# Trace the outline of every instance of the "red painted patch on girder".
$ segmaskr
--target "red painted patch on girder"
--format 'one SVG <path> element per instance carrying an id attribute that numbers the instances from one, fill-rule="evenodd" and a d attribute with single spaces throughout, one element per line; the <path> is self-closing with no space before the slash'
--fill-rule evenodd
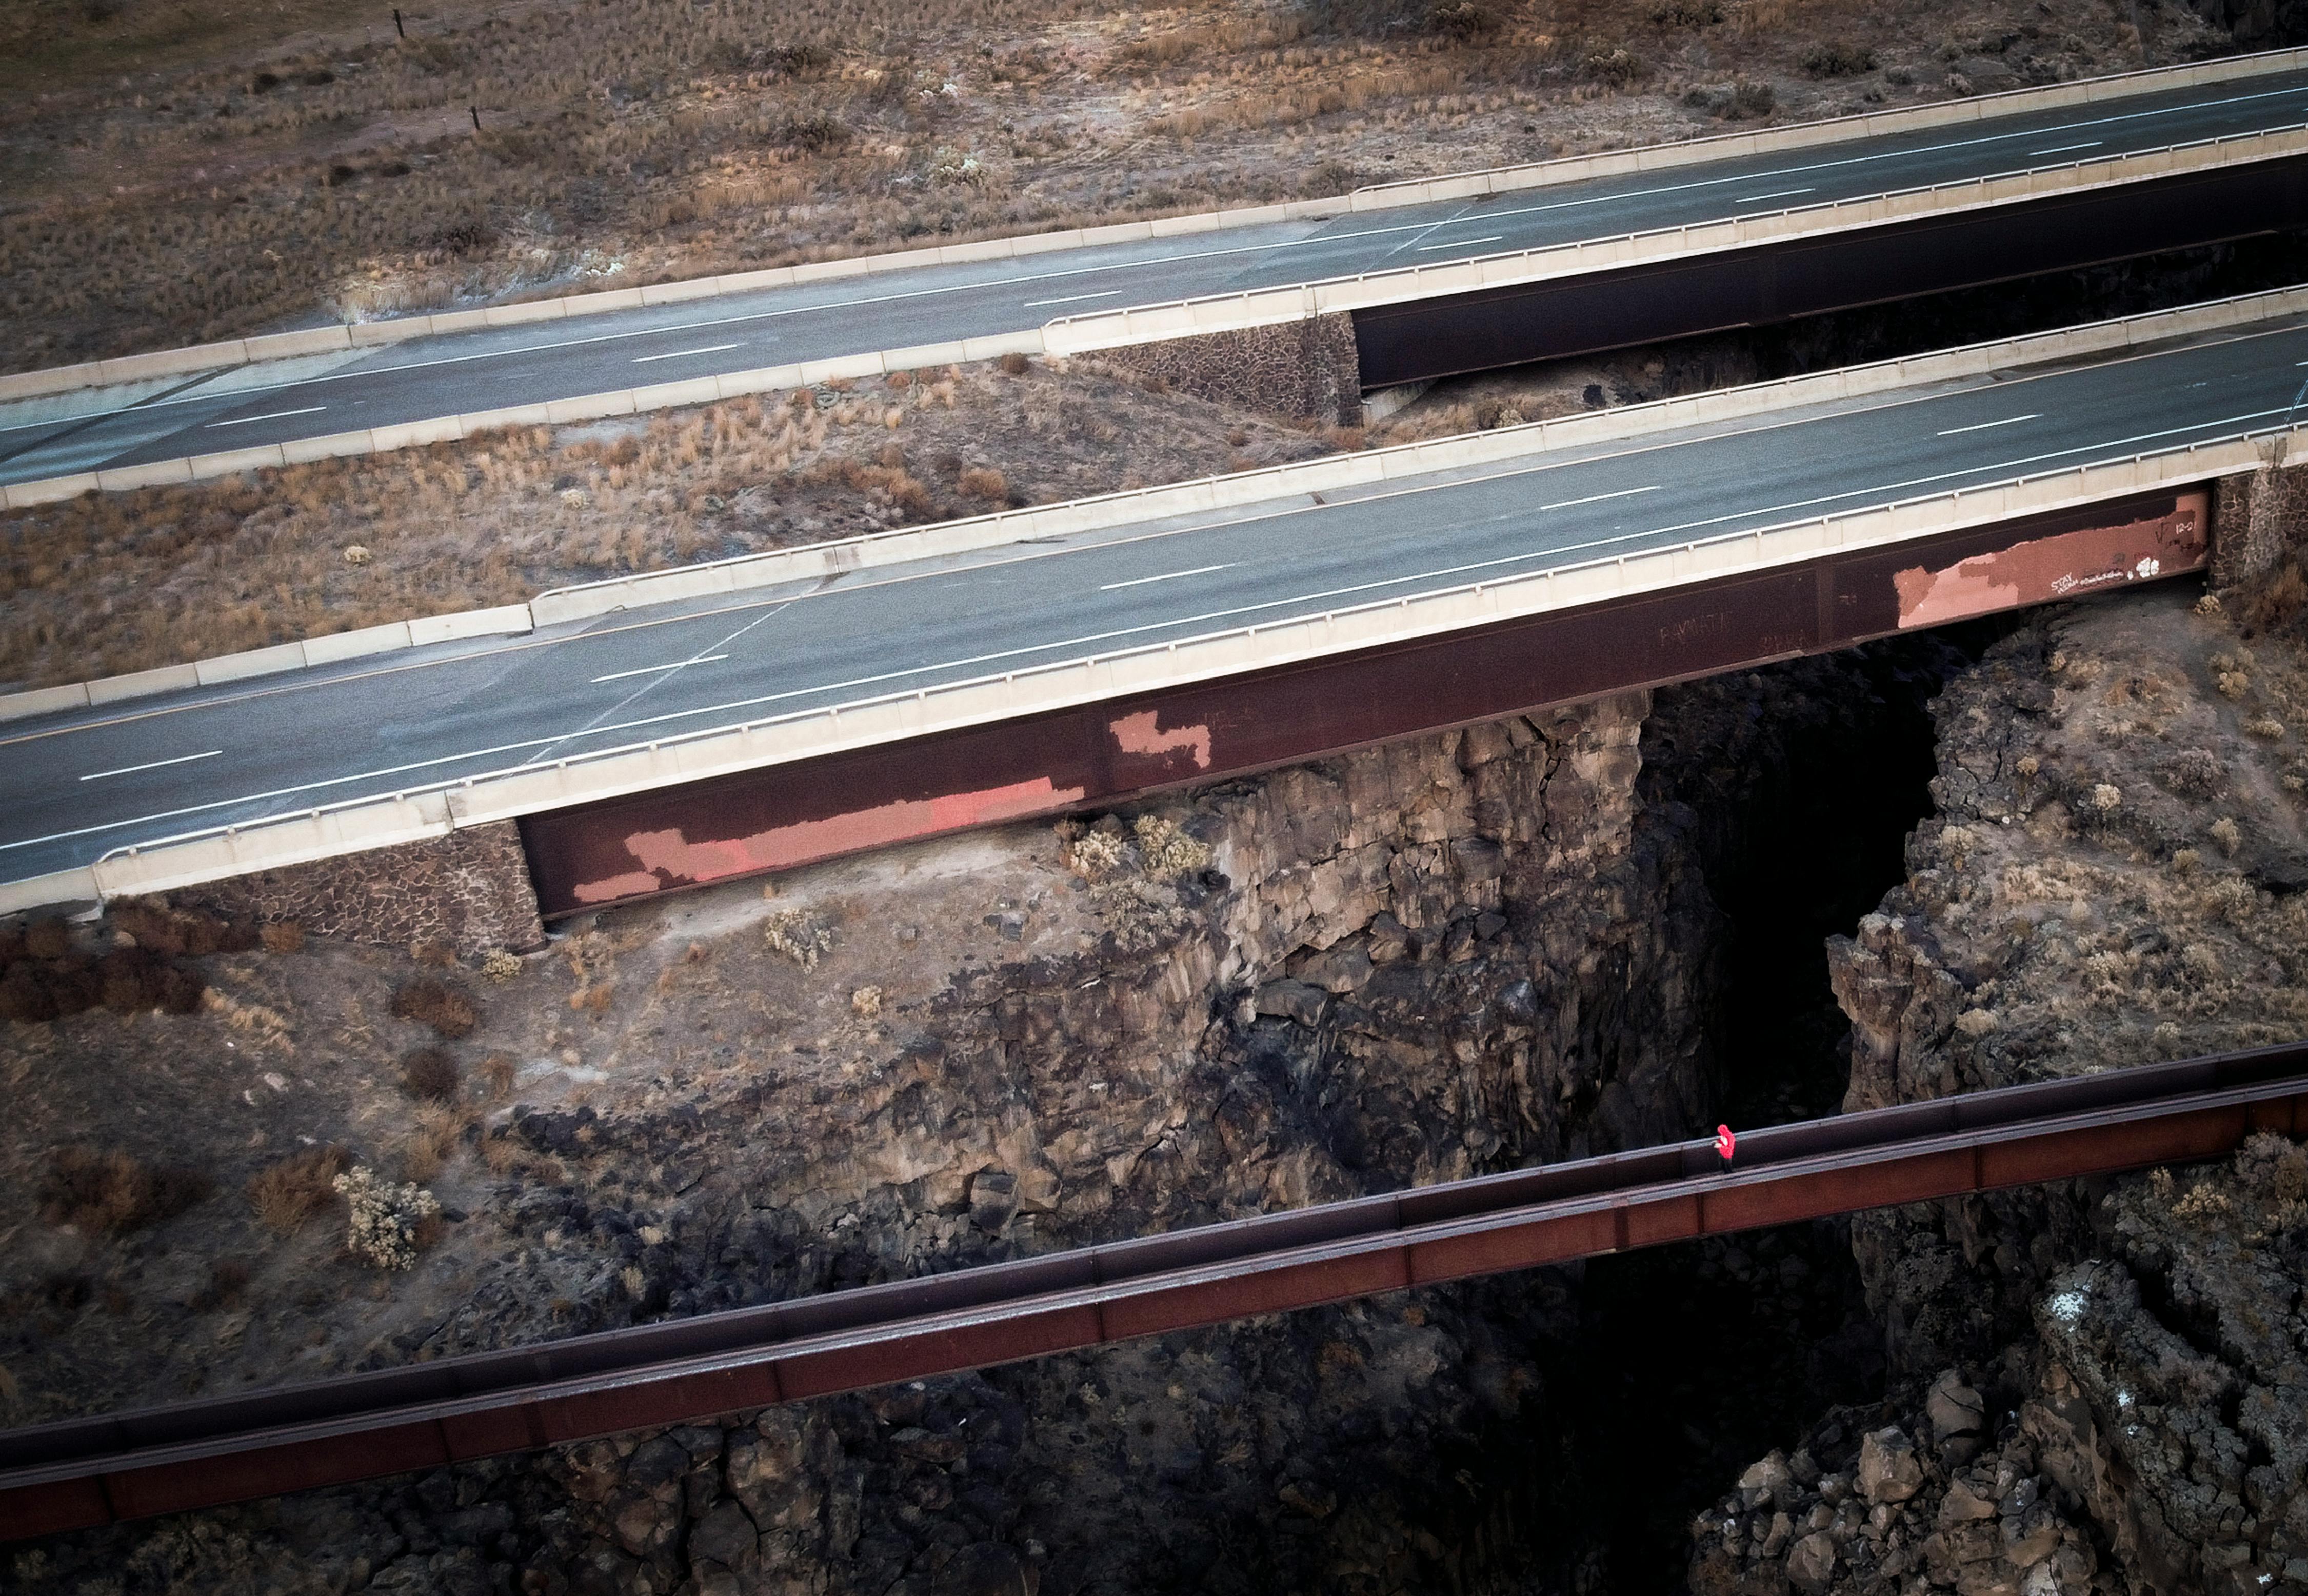
<path id="1" fill-rule="evenodd" d="M 1211 734 L 1207 725 L 1194 725 L 1158 731 L 1158 711 L 1149 710 L 1110 722 L 1109 730 L 1123 752 L 1151 758 L 1161 758 L 1179 750 L 1191 751 L 1197 769 L 1208 770 L 1211 763 Z"/>
<path id="2" fill-rule="evenodd" d="M 575 885 L 572 896 L 581 904 L 607 902 L 677 886 L 795 867 L 831 857 L 1050 811 L 1082 800 L 1082 788 L 1056 789 L 1047 776 L 1002 787 L 941 796 L 924 800 L 901 800 L 848 814 L 782 825 L 745 836 L 691 841 L 678 829 L 635 833 L 624 839 L 628 853 L 643 868 Z"/>
<path id="3" fill-rule="evenodd" d="M 1901 629 L 1933 626 L 2017 607 L 2063 599 L 2200 569 L 2207 559 L 2208 495 L 2197 492 L 2180 495 L 2173 511 L 2164 517 L 2104 528 L 2089 528 L 2018 543 L 2008 548 L 1968 558 L 1940 571 L 1916 566 L 1895 574 Z"/>

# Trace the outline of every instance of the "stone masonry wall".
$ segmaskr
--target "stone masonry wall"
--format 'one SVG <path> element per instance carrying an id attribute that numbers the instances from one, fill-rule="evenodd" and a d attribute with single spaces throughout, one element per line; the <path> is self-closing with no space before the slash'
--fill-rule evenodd
<path id="1" fill-rule="evenodd" d="M 2220 591 L 2256 583 L 2270 576 L 2290 556 L 2308 545 L 2308 471 L 2279 466 L 2263 468 L 2249 475 L 2221 479 L 2216 487 L 2214 517 L 2213 586 Z"/>
<path id="2" fill-rule="evenodd" d="M 1116 369 L 1164 381 L 1176 389 L 1199 398 L 1341 426 L 1358 424 L 1361 418 L 1359 367 L 1351 319 L 1344 314 L 1331 314 L 1281 325 L 1255 327 L 1098 351 L 1094 358 Z"/>
<path id="3" fill-rule="evenodd" d="M 545 941 L 538 908 L 516 824 L 504 821 L 453 833 L 448 836 L 216 882 L 173 895 L 178 902 L 271 921 L 295 921 L 311 934 L 393 946 L 426 942 L 448 945 L 462 958 L 499 948 L 528 950 Z"/>

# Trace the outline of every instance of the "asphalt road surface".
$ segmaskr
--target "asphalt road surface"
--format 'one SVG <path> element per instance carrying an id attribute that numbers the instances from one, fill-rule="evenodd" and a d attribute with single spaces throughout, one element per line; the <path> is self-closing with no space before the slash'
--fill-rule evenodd
<path id="1" fill-rule="evenodd" d="M 633 610 L 554 633 L 460 644 L 23 722 L 0 735 L 0 879 L 18 879 L 90 861 L 110 848 L 693 731 L 1392 598 L 2268 429 L 2286 420 L 2308 367 L 2308 319 L 2173 349 L 1976 381 L 1928 395 L 1765 416 L 1572 455 L 1549 455 L 1365 489 L 1157 522 L 700 605 Z"/>
<path id="2" fill-rule="evenodd" d="M 422 340 L 367 350 L 0 405 L 0 482 L 29 480 L 795 362 L 1021 331 L 1065 315 L 1289 284 L 1747 215 L 2308 123 L 2308 72 L 2148 94 L 2100 104 L 1486 197 L 957 266 L 929 267 L 673 306 Z"/>

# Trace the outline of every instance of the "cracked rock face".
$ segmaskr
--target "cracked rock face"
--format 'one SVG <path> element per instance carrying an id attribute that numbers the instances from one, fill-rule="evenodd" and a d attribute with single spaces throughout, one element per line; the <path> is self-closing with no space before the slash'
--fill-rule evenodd
<path id="1" fill-rule="evenodd" d="M 564 945 L 575 985 L 539 994 L 570 1011 L 612 980 L 628 994 L 581 1036 L 610 1084 L 503 1111 L 484 1132 L 504 1186 L 466 1224 L 500 1227 L 505 1242 L 427 1335 L 373 1350 L 384 1362 L 828 1290 L 1692 1134 L 1714 1091 L 1711 1025 L 1725 927 L 1704 876 L 1787 781 L 1791 738 L 1825 746 L 1877 689 L 1824 661 L 1494 723 L 1217 787 L 1141 815 L 986 833 L 917 850 L 876 874 L 855 865 L 780 881 L 775 897 L 700 894 L 667 922 L 611 916 Z M 450 1471 L 50 1543 L 23 1583 L 64 1590 L 102 1569 L 149 1568 L 125 1589 L 358 1588 L 564 1592 L 1429 1590 L 1501 1577 L 1566 1586 L 1594 1563 L 1586 1524 L 1520 1522 L 1565 1469 L 1541 1424 L 1578 1326 L 1575 1272 L 1546 1271 L 1193 1333 Z M 762 926 L 816 961 L 762 962 Z M 1772 1288 L 1795 1291 L 1792 1258 L 1772 1266 Z"/>
<path id="2" fill-rule="evenodd" d="M 1214 789 L 1135 821 L 1024 827 L 937 846 L 977 851 L 1006 894 L 981 928 L 924 901 L 827 896 L 804 880 L 780 884 L 772 931 L 823 961 L 775 978 L 727 1022 L 738 944 L 675 944 L 653 991 L 690 996 L 685 1012 L 610 1015 L 670 1083 L 512 1108 L 485 1131 L 511 1178 L 479 1219 L 504 1229 L 504 1254 L 421 1341 L 373 1357 L 430 1356 L 910 1275 L 1688 1134 L 1708 1097 L 1709 965 L 1720 931 L 1679 815 L 1647 814 L 1637 793 L 1646 694 L 1378 748 Z M 1514 1277 L 763 1412 L 197 1519 L 205 1539 L 142 1526 L 53 1543 L 20 1573 L 36 1589 L 142 1559 L 176 1590 L 373 1581 L 377 1588 L 643 1592 L 1271 1589 L 1353 1566 L 1382 1588 L 1422 1583 L 1455 1555 L 1435 1534 L 1475 1511 L 1493 1470 L 1468 1438 L 1514 1433 L 1523 1404 L 1544 1399 L 1537 1340 L 1566 1314 L 1560 1279 Z M 645 918 L 610 919 L 571 941 L 591 989 L 648 955 Z M 906 921 L 887 971 L 860 962 L 891 921 Z"/>
<path id="3" fill-rule="evenodd" d="M 2308 1149 L 2263 1134 L 2226 1164 L 2019 1190 L 1856 1216 L 1853 1244 L 1893 1363 L 1890 1397 L 1877 1409 L 1835 1413 L 1693 1525 L 1692 1588 L 1704 1592 L 1953 1590 L 1966 1596 L 2308 1592 Z M 2308 900 L 2304 900 L 2303 651 L 2283 634 L 2252 636 L 2175 592 L 2047 612 L 1998 643 L 1938 702 L 1938 814 L 1910 838 L 1910 880 L 1830 951 L 1835 988 L 1853 1023 L 1848 1108 L 1860 1109 L 2308 1035 Z M 1904 1498 L 1882 1492 L 1904 1436 L 1919 1478 Z"/>

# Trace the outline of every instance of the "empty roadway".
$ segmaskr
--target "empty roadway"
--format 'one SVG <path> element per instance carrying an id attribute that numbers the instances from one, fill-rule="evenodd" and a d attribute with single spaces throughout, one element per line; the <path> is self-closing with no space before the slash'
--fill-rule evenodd
<path id="1" fill-rule="evenodd" d="M 2308 70 L 1791 151 L 1457 200 L 960 265 L 931 266 L 667 306 L 418 340 L 364 351 L 0 405 L 0 482 L 26 481 L 809 360 L 1021 332 L 1069 314 L 1297 283 L 1757 214 L 2308 123 Z"/>
<path id="2" fill-rule="evenodd" d="M 844 578 L 819 588 L 612 615 L 585 629 L 466 643 L 19 723 L 0 744 L 0 879 L 19 879 L 88 862 L 111 848 L 670 736 L 1399 597 L 2271 429 L 2285 421 L 2308 366 L 2308 324 L 2295 320 L 2240 335 L 1860 404 L 1759 416 L 1631 444 L 1545 455 L 1331 496 L 1254 505 Z"/>

